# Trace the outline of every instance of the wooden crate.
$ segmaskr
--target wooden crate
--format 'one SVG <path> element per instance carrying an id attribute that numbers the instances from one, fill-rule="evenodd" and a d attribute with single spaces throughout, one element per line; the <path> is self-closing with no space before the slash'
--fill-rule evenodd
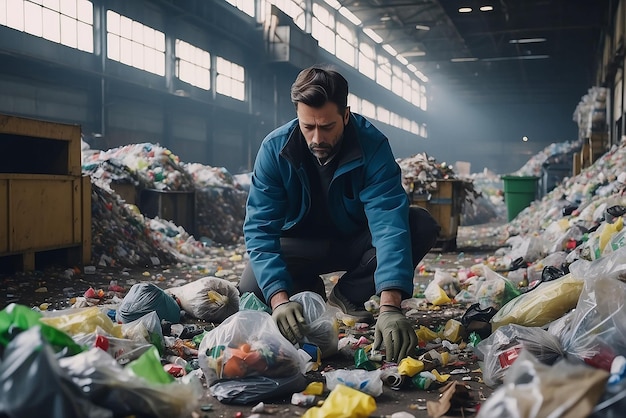
<path id="1" fill-rule="evenodd" d="M 591 149 L 589 145 L 589 143 L 583 143 L 580 154 L 580 165 L 581 169 L 583 169 L 588 168 L 591 164 L 592 163 L 591 158 Z"/>
<path id="2" fill-rule="evenodd" d="M 605 153 L 607 148 L 608 138 L 607 134 L 593 133 L 588 140 L 590 152 L 590 161 L 593 163 Z"/>
<path id="3" fill-rule="evenodd" d="M 137 189 L 134 184 L 127 183 L 123 183 L 111 182 L 110 186 L 112 190 L 118 194 L 127 204 L 136 205 L 138 201 L 137 195 L 138 195 Z"/>
<path id="4" fill-rule="evenodd" d="M 572 175 L 575 176 L 581 173 L 581 154 L 577 152 L 575 152 L 574 154 L 573 152 L 572 163 Z"/>
<path id="5" fill-rule="evenodd" d="M 79 126 L 35 120 L 0 114 L 0 257 L 19 257 L 18 269 L 31 270 L 35 268 L 36 256 L 46 252 L 60 251 L 68 256 L 61 260 L 70 264 L 87 263 L 91 260 L 91 182 L 89 177 L 82 177 L 80 141 L 81 135 Z"/>
<path id="6" fill-rule="evenodd" d="M 411 197 L 413 205 L 420 206 L 427 209 L 440 226 L 441 230 L 438 239 L 438 243 L 441 247 L 443 251 L 451 251 L 456 250 L 456 239 L 462 211 L 464 197 L 463 190 L 463 181 L 454 179 L 452 180 L 436 180 L 437 189 L 432 191 L 427 195 L 414 195 Z"/>
<path id="7" fill-rule="evenodd" d="M 36 253 L 64 248 L 74 248 L 74 262 L 88 262 L 91 257 L 91 185 L 89 177 L 15 174 L 0 174 L 0 194 L 2 203 L 0 207 L 0 257 L 17 254 L 22 255 L 22 269 L 29 270 L 35 268 L 34 263 Z"/>
<path id="8" fill-rule="evenodd" d="M 6 115 L 0 115 L 0 158 L 0 173 L 13 174 L 40 174 L 81 176 L 81 133 L 80 126 L 76 125 L 61 124 Z"/>

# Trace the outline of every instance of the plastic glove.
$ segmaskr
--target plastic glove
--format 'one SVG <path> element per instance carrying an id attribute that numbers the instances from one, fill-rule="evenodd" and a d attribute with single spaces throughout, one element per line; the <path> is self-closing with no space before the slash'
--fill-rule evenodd
<path id="1" fill-rule="evenodd" d="M 292 344 L 296 344 L 303 339 L 302 329 L 305 323 L 305 319 L 303 315 L 303 307 L 299 302 L 289 301 L 281 304 L 275 307 L 272 313 L 272 318 L 275 320 L 282 335 L 289 340 Z"/>
<path id="2" fill-rule="evenodd" d="M 374 349 L 379 349 L 384 342 L 386 356 L 386 360 L 390 362 L 398 362 L 414 352 L 418 342 L 417 335 L 410 322 L 403 313 L 394 311 L 386 311 L 379 314 L 375 328 Z"/>

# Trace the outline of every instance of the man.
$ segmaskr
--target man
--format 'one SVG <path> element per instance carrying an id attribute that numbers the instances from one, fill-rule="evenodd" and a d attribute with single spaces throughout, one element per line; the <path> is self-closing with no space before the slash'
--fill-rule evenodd
<path id="1" fill-rule="evenodd" d="M 435 242 L 439 229 L 435 220 L 423 209 L 410 207 L 408 197 L 401 184 L 401 171 L 394 158 L 387 138 L 362 116 L 351 113 L 347 104 L 348 84 L 344 77 L 331 69 L 312 67 L 301 71 L 291 88 L 291 99 L 295 106 L 297 118 L 269 133 L 262 143 L 256 158 L 247 205 L 244 233 L 250 261 L 242 275 L 239 286 L 240 292 L 252 292 L 269 304 L 281 333 L 294 344 L 302 339 L 303 324 L 302 305 L 289 300 L 290 295 L 310 289 L 327 298 L 321 274 L 346 270 L 328 296 L 328 302 L 363 322 L 374 323 L 374 316 L 364 309 L 364 303 L 374 294 L 380 295 L 380 313 L 376 322 L 374 348 L 385 348 L 387 361 L 398 361 L 412 353 L 417 344 L 416 333 L 400 308 L 402 299 L 412 297 L 414 269 Z"/>

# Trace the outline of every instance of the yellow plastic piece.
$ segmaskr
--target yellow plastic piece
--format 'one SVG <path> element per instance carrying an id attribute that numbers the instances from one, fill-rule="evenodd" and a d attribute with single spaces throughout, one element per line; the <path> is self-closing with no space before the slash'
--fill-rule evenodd
<path id="1" fill-rule="evenodd" d="M 338 318 L 345 326 L 350 327 L 354 327 L 356 324 L 356 318 L 350 315 L 338 315 Z"/>
<path id="2" fill-rule="evenodd" d="M 309 395 L 322 395 L 324 388 L 324 386 L 322 382 L 310 382 L 312 383 L 308 384 L 303 393 Z"/>
<path id="3" fill-rule="evenodd" d="M 83 333 L 88 334 L 96 332 L 96 328 L 100 327 L 106 332 L 118 338 L 123 338 L 121 325 L 113 323 L 110 318 L 97 307 L 90 307 L 73 313 L 50 317 L 43 317 L 39 320 L 46 324 L 54 327 L 72 336 Z"/>
<path id="4" fill-rule="evenodd" d="M 600 251 L 603 251 L 607 244 L 610 240 L 611 236 L 618 232 L 622 230 L 623 226 L 623 218 L 619 217 L 613 224 L 605 224 L 600 235 Z"/>
<path id="5" fill-rule="evenodd" d="M 435 369 L 434 369 L 430 371 L 435 377 L 438 383 L 444 383 L 448 381 L 451 375 L 450 374 L 446 374 L 442 375 Z"/>
<path id="6" fill-rule="evenodd" d="M 450 359 L 450 353 L 448 352 L 442 352 L 441 354 L 440 352 L 442 366 L 446 366 L 448 363 Z"/>
<path id="7" fill-rule="evenodd" d="M 303 414 L 303 418 L 368 418 L 377 408 L 376 403 L 373 397 L 364 393 L 341 384 L 337 384 L 321 407 L 314 407 L 310 408 Z"/>
<path id="8" fill-rule="evenodd" d="M 429 342 L 438 338 L 439 337 L 437 333 L 430 329 L 422 325 L 420 325 L 420 327 L 417 333 L 418 338 L 420 341 Z"/>
<path id="9" fill-rule="evenodd" d="M 450 318 L 447 322 L 442 333 L 442 338 L 454 343 L 458 342 L 462 337 L 462 324 L 458 321 Z"/>
<path id="10" fill-rule="evenodd" d="M 451 303 L 451 300 L 444 290 L 440 287 L 436 285 L 437 289 L 436 290 L 438 293 L 437 297 L 432 300 L 430 304 L 437 306 Z"/>
<path id="11" fill-rule="evenodd" d="M 401 375 L 405 375 L 409 377 L 412 377 L 418 373 L 424 370 L 424 364 L 422 361 L 415 359 L 411 357 L 406 357 L 402 359 L 398 365 L 398 370 Z"/>

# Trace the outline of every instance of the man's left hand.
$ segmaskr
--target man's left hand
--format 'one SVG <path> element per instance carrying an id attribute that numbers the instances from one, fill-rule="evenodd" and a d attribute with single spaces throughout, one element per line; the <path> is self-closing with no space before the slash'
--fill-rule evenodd
<path id="1" fill-rule="evenodd" d="M 410 322 L 403 313 L 395 311 L 385 311 L 380 313 L 375 328 L 374 349 L 380 349 L 384 343 L 386 355 L 386 360 L 392 362 L 398 362 L 409 355 L 413 354 L 418 343 L 418 338 Z"/>

